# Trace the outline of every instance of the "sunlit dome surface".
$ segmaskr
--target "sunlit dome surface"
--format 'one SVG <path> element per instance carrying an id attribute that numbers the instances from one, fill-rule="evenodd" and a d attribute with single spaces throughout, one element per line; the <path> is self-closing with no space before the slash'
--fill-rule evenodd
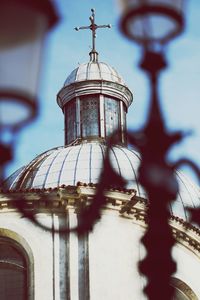
<path id="1" fill-rule="evenodd" d="M 79 182 L 88 183 L 98 183 L 98 179 L 101 172 L 106 149 L 106 145 L 95 141 L 72 146 L 55 148 L 44 153 L 38 156 L 26 166 L 17 171 L 8 178 L 7 182 L 9 189 L 16 189 L 47 188 L 51 187 L 52 188 L 63 185 L 75 185 Z M 111 148 L 110 155 L 111 161 L 114 169 L 128 181 L 129 188 L 136 188 L 140 197 L 145 195 L 141 188 L 138 184 L 136 172 L 140 161 L 137 153 L 129 150 L 127 148 L 120 146 L 115 146 Z"/>
<path id="2" fill-rule="evenodd" d="M 91 80 L 101 80 L 114 82 L 122 85 L 126 85 L 123 79 L 115 69 L 107 64 L 102 62 L 95 62 L 91 61 L 87 63 L 81 64 L 74 70 L 71 73 L 66 80 L 64 84 L 64 86 L 66 86 L 76 82 Z"/>
<path id="3" fill-rule="evenodd" d="M 62 185 L 75 185 L 79 182 L 86 183 L 98 183 L 98 178 L 102 168 L 103 160 L 105 156 L 106 146 L 98 142 L 90 142 L 72 146 L 55 148 L 44 153 L 38 156 L 26 166 L 17 171 L 7 179 L 6 184 L 10 190 L 16 190 L 38 188 L 38 189 L 58 187 Z M 137 152 L 133 151 L 121 146 L 113 146 L 110 152 L 110 156 L 113 167 L 117 173 L 123 176 L 127 181 L 127 188 L 134 189 L 137 191 L 137 195 L 141 197 L 146 198 L 145 192 L 138 183 L 137 172 L 140 162 L 140 158 Z M 171 209 L 171 213 L 185 220 L 188 220 L 188 216 L 186 210 L 185 211 L 186 206 L 195 207 L 200 205 L 200 190 L 186 177 L 181 172 L 176 172 L 180 190 L 178 196 Z"/>

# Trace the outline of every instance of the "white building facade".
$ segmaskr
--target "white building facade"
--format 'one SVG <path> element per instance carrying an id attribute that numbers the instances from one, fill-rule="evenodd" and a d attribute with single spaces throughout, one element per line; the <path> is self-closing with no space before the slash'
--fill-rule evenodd
<path id="1" fill-rule="evenodd" d="M 13 299 L 48 300 L 131 300 L 142 300 L 146 298 L 142 291 L 145 285 L 145 280 L 138 271 L 137 264 L 146 254 L 140 240 L 146 230 L 146 210 L 148 202 L 145 192 L 140 185 L 137 178 L 137 170 L 140 163 L 139 153 L 127 148 L 126 141 L 126 116 L 129 106 L 132 102 L 132 94 L 117 71 L 107 64 L 98 61 L 92 54 L 90 62 L 81 65 L 70 74 L 58 95 L 57 100 L 65 115 L 65 146 L 48 150 L 9 177 L 1 194 L 0 205 L 0 299 L 5 300 Z M 189 223 L 189 217 L 185 207 L 197 207 L 200 203 L 200 191 L 182 174 L 177 171 L 176 175 L 180 187 L 180 191 L 176 200 L 170 209 L 171 213 L 170 225 L 177 242 L 173 249 L 173 256 L 177 263 L 177 271 L 170 282 L 176 289 L 175 300 L 200 300 L 200 288 L 197 277 L 200 273 L 200 230 Z M 116 145 L 110 148 L 110 159 L 113 169 L 127 181 L 126 188 L 114 187 L 105 191 L 106 203 L 101 212 L 101 218 L 95 226 L 93 231 L 83 234 L 57 232 L 61 228 L 73 228 L 79 224 L 79 206 L 91 204 L 95 196 L 99 176 L 102 172 L 107 146 L 107 139 L 117 128 L 119 133 Z M 32 213 L 38 222 L 48 227 L 50 230 L 37 226 L 16 210 L 16 201 L 24 200 L 26 213 Z M 133 197 L 136 201 L 130 209 L 126 210 L 127 205 Z"/>

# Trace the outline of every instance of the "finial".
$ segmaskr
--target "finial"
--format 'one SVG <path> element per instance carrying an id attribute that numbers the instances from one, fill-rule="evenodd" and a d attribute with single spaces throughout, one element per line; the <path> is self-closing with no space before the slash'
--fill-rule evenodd
<path id="1" fill-rule="evenodd" d="M 78 31 L 82 29 L 90 29 L 92 32 L 92 49 L 90 53 L 89 52 L 90 57 L 90 61 L 95 62 L 99 61 L 98 60 L 98 52 L 96 50 L 95 44 L 96 34 L 96 30 L 99 28 L 111 28 L 111 24 L 103 25 L 96 25 L 95 22 L 95 10 L 93 7 L 91 10 L 92 14 L 89 18 L 89 19 L 91 23 L 89 26 L 76 27 L 74 28 L 77 32 Z"/>

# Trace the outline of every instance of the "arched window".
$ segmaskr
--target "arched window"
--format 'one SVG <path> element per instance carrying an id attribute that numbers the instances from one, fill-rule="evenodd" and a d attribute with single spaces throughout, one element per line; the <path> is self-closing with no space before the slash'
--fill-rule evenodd
<path id="1" fill-rule="evenodd" d="M 175 288 L 175 295 L 173 299 L 176 300 L 190 300 L 190 298 L 189 298 L 180 291 L 179 290 Z"/>
<path id="2" fill-rule="evenodd" d="M 171 280 L 171 284 L 175 289 L 175 294 L 173 300 L 198 300 L 198 298 L 195 294 L 193 290 L 184 282 L 181 280 L 177 278 L 173 277 Z"/>
<path id="3" fill-rule="evenodd" d="M 10 239 L 4 238 L 0 238 L 0 300 L 27 300 L 28 298 L 27 277 L 28 279 L 27 272 L 27 261 L 26 256 L 19 244 L 14 241 Z"/>

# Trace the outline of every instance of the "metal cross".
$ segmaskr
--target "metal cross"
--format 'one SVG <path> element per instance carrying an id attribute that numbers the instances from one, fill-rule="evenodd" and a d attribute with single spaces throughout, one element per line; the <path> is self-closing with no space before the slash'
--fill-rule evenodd
<path id="1" fill-rule="evenodd" d="M 92 51 L 90 53 L 91 60 L 96 60 L 98 54 L 95 48 L 96 31 L 99 28 L 111 28 L 111 24 L 105 25 L 96 25 L 95 22 L 95 10 L 93 9 L 91 9 L 92 14 L 89 18 L 89 19 L 91 22 L 92 23 L 88 26 L 85 26 L 73 28 L 77 31 L 81 30 L 82 29 L 90 29 L 92 32 Z"/>

